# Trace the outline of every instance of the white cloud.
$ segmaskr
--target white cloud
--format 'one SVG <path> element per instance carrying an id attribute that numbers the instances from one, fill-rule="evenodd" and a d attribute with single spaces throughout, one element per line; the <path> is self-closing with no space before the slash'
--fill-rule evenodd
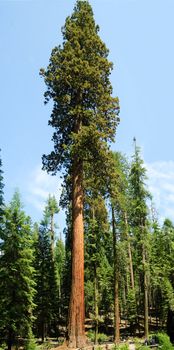
<path id="1" fill-rule="evenodd" d="M 147 163 L 145 164 L 147 171 L 148 181 L 148 185 L 149 189 L 153 196 L 153 201 L 159 217 L 161 223 L 166 217 L 170 218 L 174 223 L 174 161 L 161 161 L 159 162 Z M 60 176 L 52 176 L 41 170 L 41 166 L 37 166 L 34 170 L 29 176 L 27 182 L 27 191 L 25 191 L 25 203 L 30 207 L 31 217 L 41 217 L 49 194 L 54 194 L 58 202 L 60 198 L 61 192 L 61 185 L 62 181 Z M 58 223 L 61 228 L 65 226 L 65 215 L 61 210 L 58 216 Z"/>
<path id="2" fill-rule="evenodd" d="M 27 189 L 25 192 L 25 203 L 29 206 L 31 214 L 30 213 L 31 217 L 42 217 L 42 214 L 49 194 L 54 195 L 55 195 L 58 203 L 60 198 L 62 187 L 62 181 L 60 177 L 61 176 L 51 176 L 41 169 L 41 166 L 37 166 L 28 177 L 27 182 Z M 61 218 L 65 216 L 62 212 L 58 215 L 61 215 Z"/>
<path id="3" fill-rule="evenodd" d="M 174 221 L 174 161 L 158 161 L 160 162 L 148 163 L 146 165 L 148 179 L 148 183 L 149 189 L 153 196 L 153 200 L 155 204 L 158 213 L 161 220 L 167 217 Z"/>

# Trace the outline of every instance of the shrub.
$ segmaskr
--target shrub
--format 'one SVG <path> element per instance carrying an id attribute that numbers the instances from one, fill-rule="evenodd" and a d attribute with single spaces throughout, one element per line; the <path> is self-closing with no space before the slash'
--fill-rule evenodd
<path id="1" fill-rule="evenodd" d="M 106 334 L 102 333 L 98 333 L 97 337 L 97 341 L 100 343 L 102 343 L 108 341 L 108 336 Z M 94 331 L 90 330 L 88 333 L 88 335 L 87 335 L 90 340 L 90 341 L 94 342 L 95 339 L 95 335 Z"/>
<path id="2" fill-rule="evenodd" d="M 174 348 L 171 343 L 169 337 L 166 333 L 158 333 L 155 335 L 158 343 L 159 343 L 161 350 L 174 350 Z"/>
<path id="3" fill-rule="evenodd" d="M 112 350 L 129 350 L 129 348 L 128 344 L 124 343 L 126 344 L 115 344 L 112 348 Z"/>
<path id="4" fill-rule="evenodd" d="M 98 342 L 101 343 L 108 341 L 108 336 L 106 334 L 102 333 L 98 333 L 97 338 Z"/>

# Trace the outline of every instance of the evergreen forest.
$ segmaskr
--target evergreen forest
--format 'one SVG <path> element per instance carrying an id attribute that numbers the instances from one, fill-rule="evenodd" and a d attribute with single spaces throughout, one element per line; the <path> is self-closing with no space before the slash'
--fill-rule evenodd
<path id="1" fill-rule="evenodd" d="M 19 192 L 15 191 L 10 203 L 5 203 L 3 160 L 0 153 L 0 349 L 9 349 L 44 350 L 57 347 L 61 349 L 70 348 L 128 350 L 158 348 L 165 350 L 173 349 L 174 335 L 174 224 L 166 217 L 161 225 L 158 217 L 152 195 L 148 190 L 146 168 L 135 137 L 131 157 L 116 151 L 112 151 L 112 147 L 120 120 L 120 107 L 119 98 L 114 96 L 110 76 L 113 66 L 108 57 L 109 51 L 99 35 L 99 27 L 95 22 L 91 6 L 88 1 L 77 0 L 72 14 L 66 20 L 62 30 L 63 42 L 52 50 L 47 68 L 39 70 L 46 86 L 44 97 L 44 103 L 52 102 L 52 111 L 48 123 L 53 129 L 53 148 L 50 154 L 44 154 L 42 158 L 43 170 L 53 175 L 60 172 L 63 179 L 63 188 L 59 204 L 54 195 L 50 194 L 45 204 L 41 222 L 35 222 L 26 213 Z M 66 227 L 58 237 L 56 228 L 59 223 L 60 207 L 66 211 Z"/>

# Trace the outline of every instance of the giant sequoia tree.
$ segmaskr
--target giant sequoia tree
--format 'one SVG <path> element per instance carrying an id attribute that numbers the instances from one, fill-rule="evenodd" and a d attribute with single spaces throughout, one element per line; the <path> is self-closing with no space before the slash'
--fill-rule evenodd
<path id="1" fill-rule="evenodd" d="M 56 129 L 53 135 L 54 149 L 50 154 L 43 156 L 43 168 L 54 174 L 63 167 L 65 174 L 69 174 L 71 181 L 72 195 L 72 275 L 72 281 L 69 314 L 68 336 L 69 340 L 69 346 L 75 347 L 79 347 L 83 346 L 85 342 L 84 323 L 84 254 L 83 221 L 84 183 L 86 162 L 90 164 L 91 169 L 104 169 L 105 165 L 109 158 L 109 152 L 108 141 L 113 141 L 118 121 L 117 115 L 119 111 L 118 98 L 112 98 L 112 88 L 109 77 L 113 65 L 107 59 L 108 51 L 105 45 L 101 40 L 98 34 L 100 28 L 95 23 L 91 7 L 87 1 L 82 1 L 78 0 L 74 9 L 72 16 L 67 18 L 64 26 L 62 30 L 63 38 L 63 45 L 55 47 L 52 52 L 49 65 L 46 70 L 42 69 L 41 74 L 44 78 L 47 88 L 45 95 L 45 102 L 53 99 L 53 108 L 49 124 Z"/>

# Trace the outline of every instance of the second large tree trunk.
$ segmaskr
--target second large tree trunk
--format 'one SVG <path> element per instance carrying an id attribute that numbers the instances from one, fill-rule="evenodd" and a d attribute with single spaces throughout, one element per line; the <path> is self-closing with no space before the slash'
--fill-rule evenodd
<path id="1" fill-rule="evenodd" d="M 83 216 L 83 195 L 82 178 L 83 170 L 82 163 L 78 161 L 74 161 L 73 173 L 72 204 L 72 224 L 73 228 L 72 237 L 72 273 L 71 292 L 69 310 L 68 338 L 68 346 L 72 348 L 80 348 L 84 346 L 86 342 L 84 322 L 85 321 L 84 292 L 84 239 Z"/>

